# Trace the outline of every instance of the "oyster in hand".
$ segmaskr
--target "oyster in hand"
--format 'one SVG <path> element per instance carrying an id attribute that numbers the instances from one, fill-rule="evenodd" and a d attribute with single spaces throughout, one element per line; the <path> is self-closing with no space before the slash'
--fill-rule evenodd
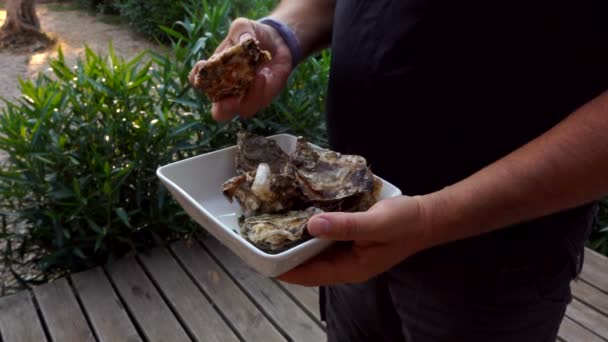
<path id="1" fill-rule="evenodd" d="M 207 94 L 210 99 L 215 102 L 219 101 L 227 97 L 236 97 L 242 100 L 245 96 L 248 90 L 255 78 L 257 71 L 262 64 L 269 62 L 272 58 L 269 52 L 262 49 L 256 39 L 250 38 L 231 47 L 218 54 L 212 55 L 202 67 L 197 67 L 192 71 L 193 81 L 193 86 Z"/>
<path id="2" fill-rule="evenodd" d="M 307 222 L 312 216 L 324 212 L 317 208 L 311 207 L 301 211 L 291 211 L 280 214 L 263 214 L 246 218 L 240 223 L 241 231 L 241 235 L 257 247 L 267 252 L 276 253 L 293 246 L 294 244 L 306 241 L 310 236 L 306 230 Z"/>

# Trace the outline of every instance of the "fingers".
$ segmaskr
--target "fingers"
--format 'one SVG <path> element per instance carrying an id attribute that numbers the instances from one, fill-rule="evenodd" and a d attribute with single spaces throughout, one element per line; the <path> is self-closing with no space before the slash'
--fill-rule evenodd
<path id="1" fill-rule="evenodd" d="M 377 234 L 382 231 L 378 227 L 380 223 L 380 217 L 376 217 L 373 213 L 365 212 L 359 212 L 355 213 L 330 213 L 317 215 L 311 218 L 308 224 L 308 231 L 311 235 L 325 239 L 341 241 L 351 241 L 355 240 L 366 241 L 371 241 L 378 240 Z"/>
<path id="2" fill-rule="evenodd" d="M 295 268 L 277 277 L 280 280 L 289 283 L 307 286 L 320 286 L 333 284 L 350 283 L 357 283 L 365 281 L 378 274 L 382 271 L 382 267 L 376 267 L 370 260 L 370 256 L 374 258 L 376 254 L 382 252 L 376 247 L 370 247 L 363 255 L 350 248 L 333 250 L 326 252 Z"/>
<path id="3" fill-rule="evenodd" d="M 257 38 L 255 32 L 254 25 L 251 20 L 244 18 L 237 18 L 232 22 L 228 33 L 225 39 L 219 44 L 214 53 L 218 53 L 229 47 L 230 47 L 248 38 Z"/>
<path id="4" fill-rule="evenodd" d="M 212 116 L 214 120 L 222 122 L 232 119 L 234 116 L 238 115 L 242 117 L 251 117 L 261 108 L 269 104 L 269 99 L 272 99 L 272 95 L 267 93 L 268 89 L 267 85 L 270 71 L 267 67 L 257 75 L 252 85 L 241 102 L 236 98 L 227 98 L 219 102 L 212 103 Z"/>
<path id="5" fill-rule="evenodd" d="M 189 82 L 192 86 L 196 86 L 196 78 L 199 73 L 200 69 L 205 65 L 206 61 L 207 60 L 202 60 L 198 62 L 197 62 L 193 68 L 190 72 L 188 76 L 188 80 Z"/>
<path id="6" fill-rule="evenodd" d="M 345 245 L 341 248 L 331 249 L 317 256 L 293 269 L 282 274 L 276 278 L 288 283 L 306 286 L 318 286 L 349 283 L 359 283 L 367 280 L 384 271 L 391 262 L 385 262 L 383 255 L 385 255 L 387 250 L 383 245 L 370 245 L 364 248 L 354 248 Z"/>

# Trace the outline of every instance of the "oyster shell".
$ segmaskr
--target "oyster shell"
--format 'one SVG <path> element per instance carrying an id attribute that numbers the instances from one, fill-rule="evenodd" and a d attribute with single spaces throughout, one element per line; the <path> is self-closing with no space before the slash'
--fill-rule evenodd
<path id="1" fill-rule="evenodd" d="M 251 189 L 251 185 L 253 177 L 250 172 L 246 174 L 234 177 L 225 182 L 222 187 L 222 191 L 223 193 L 231 203 L 236 198 L 243 212 L 244 216 L 248 217 L 259 211 L 262 205 L 261 201 L 253 193 Z"/>
<path id="2" fill-rule="evenodd" d="M 355 155 L 344 155 L 331 151 L 316 151 L 302 138 L 298 138 L 296 150 L 292 158 L 292 163 L 295 167 L 296 177 L 304 194 L 312 201 L 334 201 L 356 195 L 374 192 L 374 177 L 366 162 L 365 158 Z"/>
<path id="3" fill-rule="evenodd" d="M 261 163 L 268 164 L 272 172 L 277 173 L 281 173 L 290 160 L 288 154 L 283 151 L 274 140 L 267 139 L 264 137 L 245 132 L 238 132 L 237 139 L 236 167 L 238 174 L 256 170 Z"/>
<path id="4" fill-rule="evenodd" d="M 326 211 L 341 211 L 346 212 L 365 211 L 377 202 L 382 188 L 382 182 L 375 178 L 368 166 L 365 158 L 355 155 L 345 155 L 329 150 L 316 150 L 303 138 L 298 138 L 295 152 L 289 155 L 281 149 L 275 141 L 249 133 L 242 132 L 238 134 L 237 152 L 235 158 L 236 169 L 239 175 L 230 179 L 223 184 L 222 191 L 229 201 L 237 200 L 244 213 L 239 223 L 243 237 L 264 251 L 275 252 L 281 251 L 307 238 L 306 224 L 313 215 Z"/>
<path id="5" fill-rule="evenodd" d="M 242 208 L 244 217 L 249 217 L 253 215 L 275 213 L 304 207 L 306 202 L 298 187 L 294 177 L 288 174 L 282 174 L 272 173 L 268 164 L 261 163 L 255 171 L 251 171 L 239 176 L 234 177 L 230 179 L 223 184 L 222 191 L 231 203 L 235 197 Z"/>
<path id="6" fill-rule="evenodd" d="M 306 229 L 307 222 L 312 216 L 324 212 L 318 208 L 310 207 L 305 210 L 299 211 L 291 211 L 280 214 L 265 214 L 249 217 L 244 219 L 241 224 L 241 235 L 256 246 L 264 251 L 276 253 L 293 246 L 297 243 L 303 242 L 310 237 Z"/>

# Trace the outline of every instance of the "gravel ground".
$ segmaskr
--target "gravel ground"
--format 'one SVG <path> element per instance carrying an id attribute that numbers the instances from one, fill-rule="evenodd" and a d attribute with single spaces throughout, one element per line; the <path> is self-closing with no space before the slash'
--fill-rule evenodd
<path id="1" fill-rule="evenodd" d="M 124 25 L 106 23 L 108 17 L 94 16 L 80 10 L 74 10 L 70 4 L 38 4 L 37 9 L 43 31 L 56 39 L 70 65 L 78 57 L 83 55 L 85 44 L 95 51 L 106 55 L 109 41 L 111 41 L 117 54 L 126 58 L 135 56 L 146 49 L 161 50 L 158 46 L 136 35 Z M 57 46 L 44 51 L 33 53 L 14 53 L 7 51 L 0 51 L 0 96 L 8 98 L 19 97 L 18 78 L 28 79 L 33 77 L 39 72 L 45 72 L 48 68 L 48 59 L 57 56 Z M 0 8 L 0 26 L 4 21 L 7 14 L 4 10 Z"/>

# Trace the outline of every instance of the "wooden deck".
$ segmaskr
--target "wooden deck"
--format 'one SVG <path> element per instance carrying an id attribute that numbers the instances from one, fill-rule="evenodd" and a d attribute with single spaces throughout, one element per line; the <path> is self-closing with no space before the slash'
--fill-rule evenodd
<path id="1" fill-rule="evenodd" d="M 174 244 L 168 248 L 156 248 L 149 253 L 123 259 L 108 269 L 96 268 L 0 299 L 0 342 L 25 341 L 112 341 L 325 341 L 324 327 L 319 318 L 317 289 L 290 285 L 260 276 L 214 239 L 207 238 L 189 245 L 184 242 Z M 589 250 L 581 279 L 573 283 L 574 300 L 568 310 L 559 333 L 561 341 L 608 341 L 608 259 Z"/>
<path id="2" fill-rule="evenodd" d="M 566 316 L 562 322 L 559 333 L 559 340 L 563 341 L 600 342 L 608 341 L 608 258 L 605 257 L 591 250 L 587 249 L 585 255 L 585 262 L 579 280 L 573 281 L 571 285 L 573 297 L 574 297 L 566 312 Z"/>

